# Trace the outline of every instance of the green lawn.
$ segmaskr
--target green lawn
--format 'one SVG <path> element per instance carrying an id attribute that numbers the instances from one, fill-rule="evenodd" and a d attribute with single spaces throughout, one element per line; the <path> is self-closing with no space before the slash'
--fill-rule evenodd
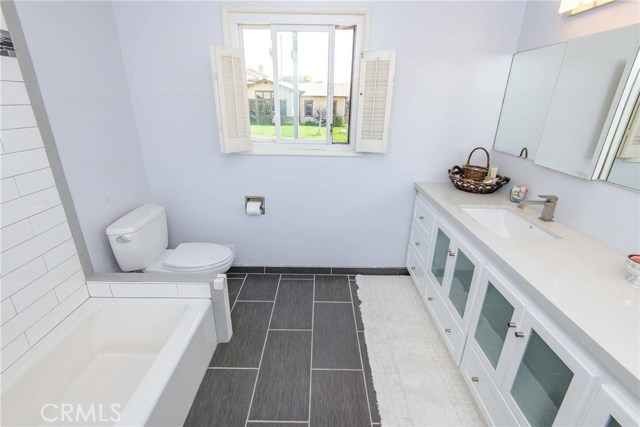
<path id="1" fill-rule="evenodd" d="M 320 132 L 318 134 L 318 127 L 312 126 L 299 126 L 299 138 L 308 139 L 317 139 L 326 140 L 326 128 L 324 127 L 320 128 Z M 269 139 L 275 137 L 275 126 L 263 125 L 251 125 L 251 135 L 260 139 Z M 339 143 L 348 143 L 348 130 L 346 126 L 344 127 L 333 127 L 333 141 Z M 293 138 L 293 125 L 286 125 L 281 127 L 281 135 L 285 138 Z"/>

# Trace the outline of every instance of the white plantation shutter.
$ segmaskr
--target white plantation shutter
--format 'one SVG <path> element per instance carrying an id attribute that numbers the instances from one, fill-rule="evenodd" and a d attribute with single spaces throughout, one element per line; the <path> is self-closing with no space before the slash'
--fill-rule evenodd
<path id="1" fill-rule="evenodd" d="M 211 55 L 214 85 L 214 93 L 216 101 L 220 139 L 220 148 L 222 153 L 231 153 L 251 150 L 250 126 L 249 109 L 244 58 L 244 54 L 242 50 L 221 46 L 211 46 Z"/>
<path id="2" fill-rule="evenodd" d="M 361 59 L 360 70 L 358 108 L 358 113 L 355 150 L 359 152 L 385 153 L 387 149 L 388 135 L 395 65 L 395 51 L 385 52 L 364 52 Z"/>

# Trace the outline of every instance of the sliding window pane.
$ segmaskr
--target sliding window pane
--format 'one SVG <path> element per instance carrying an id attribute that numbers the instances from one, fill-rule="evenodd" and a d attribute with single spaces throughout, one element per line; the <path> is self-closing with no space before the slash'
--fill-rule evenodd
<path id="1" fill-rule="evenodd" d="M 355 28 L 350 28 L 339 28 L 335 30 L 334 78 L 333 105 L 333 127 L 332 140 L 333 144 L 349 144 L 349 126 L 350 108 L 353 66 L 353 59 Z"/>
<path id="2" fill-rule="evenodd" d="M 256 141 L 275 142 L 275 124 L 274 120 L 275 110 L 275 98 L 273 80 L 273 63 L 271 55 L 271 32 L 269 28 L 245 28 L 242 30 L 243 48 L 245 53 L 246 75 L 249 102 L 251 133 L 252 140 Z"/>
<path id="3" fill-rule="evenodd" d="M 329 35 L 328 31 L 277 31 L 277 63 L 279 78 L 279 89 L 282 113 L 283 101 L 287 109 L 285 115 L 281 115 L 281 122 L 280 139 L 294 139 L 326 141 L 327 117 L 327 103 Z"/>

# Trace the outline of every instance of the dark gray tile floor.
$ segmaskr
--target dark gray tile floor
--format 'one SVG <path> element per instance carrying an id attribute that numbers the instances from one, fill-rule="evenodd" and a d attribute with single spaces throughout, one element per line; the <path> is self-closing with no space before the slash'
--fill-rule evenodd
<path id="1" fill-rule="evenodd" d="M 273 269 L 271 273 L 233 273 L 228 275 L 231 312 L 234 333 L 230 342 L 218 346 L 185 423 L 186 427 L 223 426 L 228 427 L 343 427 L 378 426 L 380 421 L 367 354 L 354 276 L 319 274 L 315 271 L 280 271 Z"/>

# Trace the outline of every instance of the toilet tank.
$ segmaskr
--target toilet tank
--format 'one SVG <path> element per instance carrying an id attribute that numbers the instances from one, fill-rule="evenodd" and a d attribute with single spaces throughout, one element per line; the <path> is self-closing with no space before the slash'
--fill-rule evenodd
<path id="1" fill-rule="evenodd" d="M 107 228 L 106 232 L 114 255 L 122 271 L 126 272 L 144 269 L 163 254 L 168 246 L 168 240 L 166 216 L 164 208 L 151 204 L 146 204 L 121 217 Z"/>

